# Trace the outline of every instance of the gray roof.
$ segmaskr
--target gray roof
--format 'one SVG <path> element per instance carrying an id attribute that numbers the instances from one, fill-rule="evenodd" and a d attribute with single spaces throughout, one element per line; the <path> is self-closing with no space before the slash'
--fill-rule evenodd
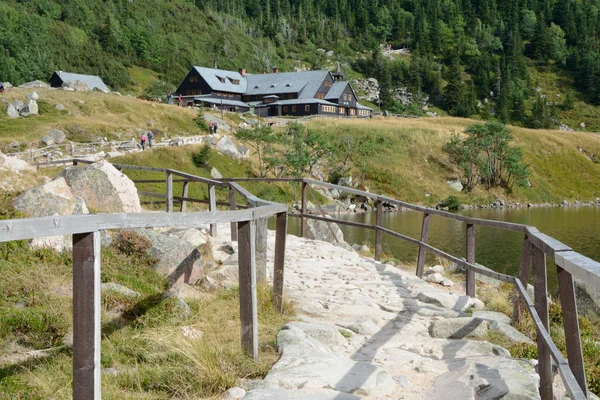
<path id="1" fill-rule="evenodd" d="M 329 72 L 325 70 L 319 70 L 315 71 L 289 72 L 265 74 L 247 74 L 247 88 L 246 95 L 266 95 L 284 93 L 299 93 L 299 98 L 311 98 L 315 96 L 319 87 Z"/>
<path id="2" fill-rule="evenodd" d="M 369 107 L 363 105 L 359 103 L 356 103 L 356 105 L 357 109 L 368 110 L 373 111 L 373 109 Z"/>
<path id="3" fill-rule="evenodd" d="M 111 90 L 107 87 L 99 76 L 86 75 L 82 74 L 78 74 L 60 71 L 54 72 L 59 76 L 63 83 L 69 81 L 81 81 L 87 84 L 90 90 L 98 89 L 104 91 L 110 91 Z"/>
<path id="4" fill-rule="evenodd" d="M 219 105 L 224 104 L 222 105 L 235 106 L 249 108 L 249 104 L 239 101 L 231 100 L 227 100 L 218 98 L 214 98 L 199 96 L 195 96 L 194 100 L 200 101 L 211 104 Z"/>
<path id="5" fill-rule="evenodd" d="M 211 88 L 215 91 L 222 91 L 243 94 L 246 92 L 247 84 L 247 80 L 238 72 L 209 68 L 195 66 L 196 71 L 197 71 Z M 240 84 L 234 84 L 232 80 L 238 80 Z"/>
<path id="6" fill-rule="evenodd" d="M 347 86 L 349 85 L 349 81 L 337 81 L 339 82 L 334 82 L 332 86 L 329 91 L 325 97 L 327 99 L 339 99 Z"/>
<path id="7" fill-rule="evenodd" d="M 338 106 L 337 104 L 329 102 L 324 100 L 313 98 L 306 98 L 304 99 L 297 99 L 281 100 L 271 103 L 267 103 L 263 105 L 257 105 L 257 107 L 265 107 L 275 105 L 294 105 L 315 104 L 320 104 L 334 106 Z"/>

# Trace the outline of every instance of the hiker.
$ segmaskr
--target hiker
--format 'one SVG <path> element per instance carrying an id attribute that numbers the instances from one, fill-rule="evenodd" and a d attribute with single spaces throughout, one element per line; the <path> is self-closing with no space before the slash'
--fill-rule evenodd
<path id="1" fill-rule="evenodd" d="M 218 122 L 216 121 L 214 121 L 213 128 L 213 133 L 216 134 L 217 134 L 218 124 Z"/>
<path id="2" fill-rule="evenodd" d="M 178 97 L 178 101 L 180 108 L 182 105 L 182 100 L 183 102 L 182 96 L 180 93 Z"/>
<path id="3" fill-rule="evenodd" d="M 167 96 L 167 103 L 170 104 L 172 103 L 172 94 L 170 91 Z"/>
<path id="4" fill-rule="evenodd" d="M 210 121 L 209 126 L 209 134 L 211 134 L 212 136 L 214 127 L 214 122 L 212 121 Z"/>
<path id="5" fill-rule="evenodd" d="M 149 148 L 151 148 L 153 143 L 153 132 L 151 131 L 150 130 L 147 136 L 147 139 Z"/>
<path id="6" fill-rule="evenodd" d="M 142 150 L 145 150 L 145 146 L 147 138 L 145 134 L 142 134 L 141 138 L 141 142 Z"/>
<path id="7" fill-rule="evenodd" d="M 0 82 L 0 93 L 4 93 L 5 91 L 4 86 L 2 82 Z"/>

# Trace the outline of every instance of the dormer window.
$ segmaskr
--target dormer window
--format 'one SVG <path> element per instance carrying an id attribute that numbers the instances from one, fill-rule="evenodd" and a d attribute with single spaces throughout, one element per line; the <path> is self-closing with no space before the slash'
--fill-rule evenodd
<path id="1" fill-rule="evenodd" d="M 292 86 L 288 83 L 287 85 L 286 83 L 286 87 L 290 87 Z"/>
<path id="2" fill-rule="evenodd" d="M 225 78 L 224 78 L 217 76 L 216 76 L 218 80 L 222 83 L 225 83 L 226 82 Z"/>
<path id="3" fill-rule="evenodd" d="M 237 85 L 239 85 L 240 81 L 238 79 L 234 79 L 229 77 L 228 78 L 232 84 Z"/>
<path id="4" fill-rule="evenodd" d="M 269 87 L 274 88 L 277 86 L 274 84 L 273 84 Z"/>
<path id="5" fill-rule="evenodd" d="M 261 86 L 257 85 L 253 88 L 257 89 L 260 88 L 260 87 Z"/>

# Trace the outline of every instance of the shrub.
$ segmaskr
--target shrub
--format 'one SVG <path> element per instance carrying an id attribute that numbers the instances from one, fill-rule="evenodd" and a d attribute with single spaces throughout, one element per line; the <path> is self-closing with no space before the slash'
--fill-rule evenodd
<path id="1" fill-rule="evenodd" d="M 458 210 L 461 204 L 459 199 L 455 196 L 450 196 L 446 199 L 446 203 L 449 210 Z"/>
<path id="2" fill-rule="evenodd" d="M 133 230 L 128 229 L 120 231 L 115 241 L 114 242 L 114 246 L 120 251 L 125 254 L 129 256 L 143 256 L 147 254 L 147 251 L 152 247 L 151 241 L 147 238 L 140 235 Z"/>
<path id="3" fill-rule="evenodd" d="M 199 112 L 197 116 L 194 120 L 199 129 L 200 129 L 203 131 L 208 131 L 209 129 L 208 123 L 204 117 L 203 113 L 200 109 Z"/>
<path id="4" fill-rule="evenodd" d="M 192 160 L 195 166 L 199 168 L 207 167 L 209 163 L 210 159 L 212 155 L 212 150 L 209 144 L 204 144 L 198 151 L 192 154 Z"/>

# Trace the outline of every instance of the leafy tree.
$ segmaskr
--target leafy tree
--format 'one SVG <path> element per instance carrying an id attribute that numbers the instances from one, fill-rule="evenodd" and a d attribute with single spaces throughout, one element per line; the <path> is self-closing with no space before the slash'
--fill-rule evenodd
<path id="1" fill-rule="evenodd" d="M 316 164 L 332 153 L 332 149 L 331 145 L 322 134 L 309 129 L 298 123 L 293 123 L 288 129 L 286 133 L 286 137 L 283 141 L 285 148 L 281 162 L 284 169 L 289 176 L 297 178 L 312 174 Z"/>
<path id="2" fill-rule="evenodd" d="M 280 137 L 274 133 L 270 126 L 261 125 L 263 126 L 258 126 L 252 129 L 240 129 L 235 133 L 235 137 L 239 140 L 249 144 L 255 151 L 258 156 L 259 164 L 260 177 L 264 177 L 266 172 L 264 160 L 265 154 L 270 152 L 274 143 L 280 142 Z"/>

